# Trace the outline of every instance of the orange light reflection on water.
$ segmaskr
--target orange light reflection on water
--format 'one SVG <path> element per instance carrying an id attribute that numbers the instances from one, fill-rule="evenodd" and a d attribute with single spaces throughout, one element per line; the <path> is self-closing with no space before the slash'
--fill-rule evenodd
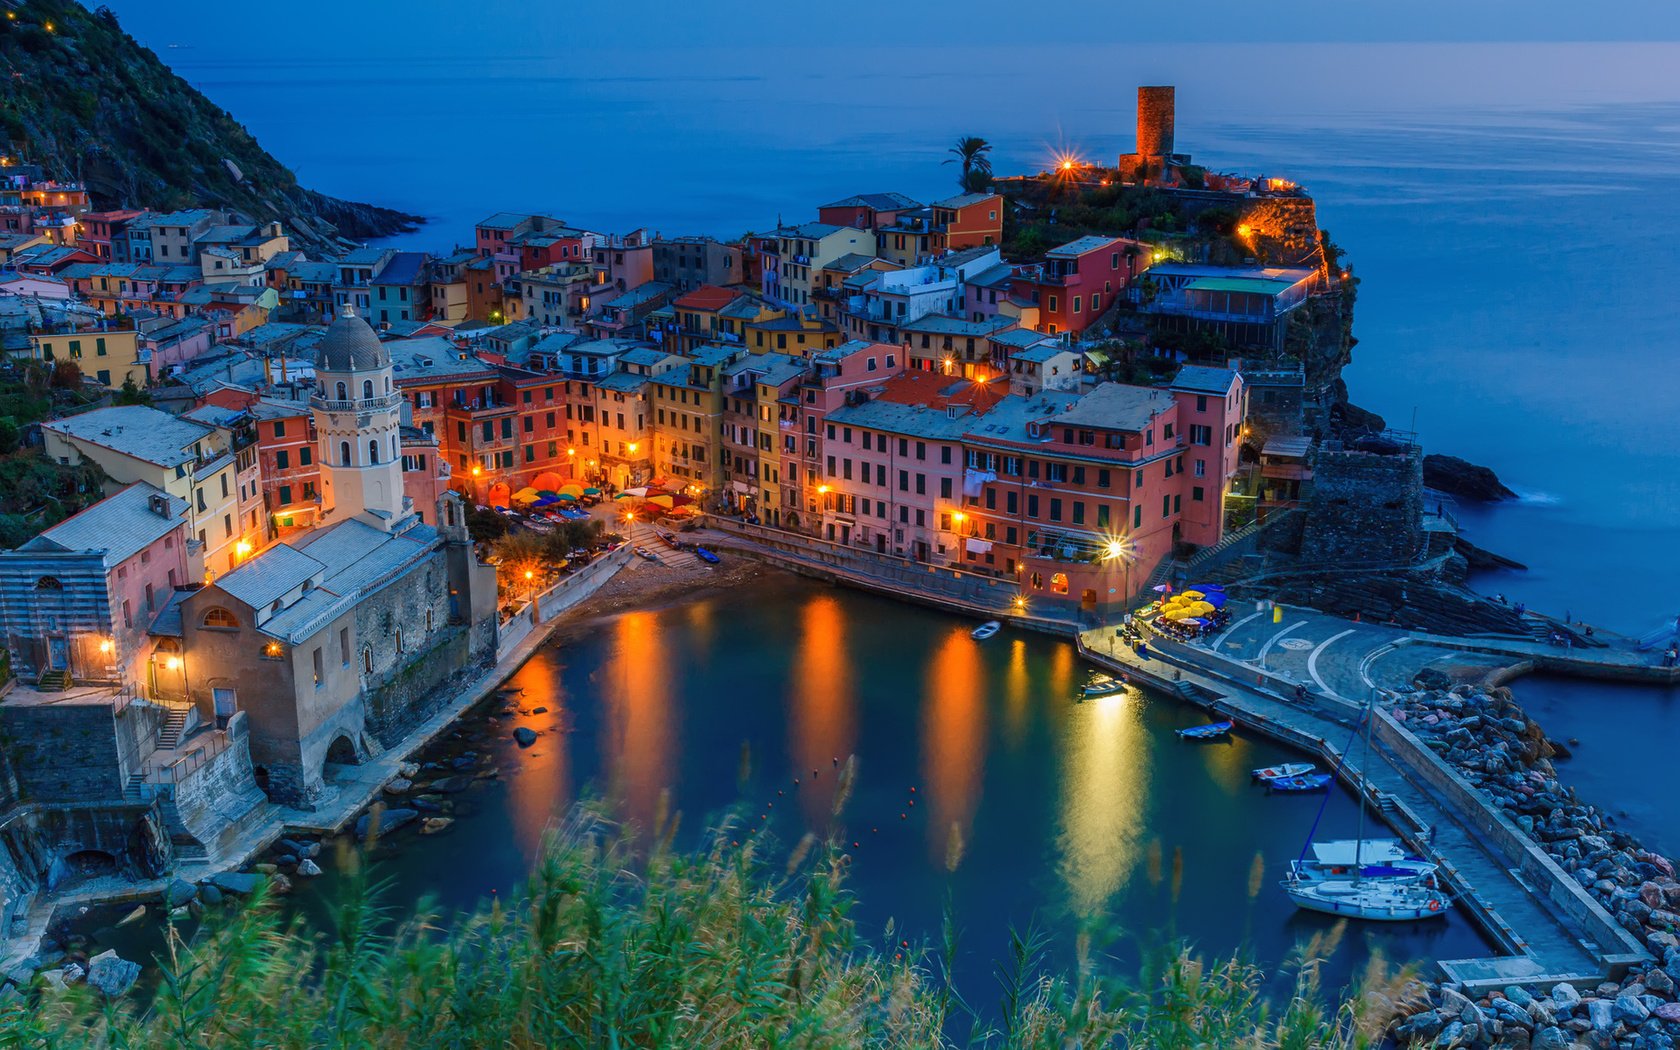
<path id="1" fill-rule="evenodd" d="M 1027 661 L 1027 644 L 1025 638 L 1015 637 L 1010 640 L 1009 662 L 1005 674 L 1005 737 L 1012 750 L 1021 744 L 1030 713 L 1031 685 Z"/>
<path id="2" fill-rule="evenodd" d="M 821 769 L 826 773 L 834 768 L 834 758 L 844 763 L 856 747 L 856 713 L 851 661 L 845 645 L 846 617 L 840 602 L 831 596 L 819 596 L 802 607 L 799 649 L 790 684 L 790 750 L 801 770 Z M 797 793 L 809 825 L 814 831 L 827 827 L 832 817 L 833 793 L 839 777 L 824 775 Z"/>
<path id="3" fill-rule="evenodd" d="M 920 794 L 929 806 L 927 833 L 931 854 L 942 860 L 946 855 L 953 823 L 966 838 L 979 801 L 986 748 L 986 720 L 985 671 L 979 643 L 974 642 L 965 628 L 950 631 L 929 662 L 922 727 L 924 789 Z"/>
<path id="4" fill-rule="evenodd" d="M 630 611 L 616 621 L 610 656 L 597 680 L 605 710 L 602 766 L 613 771 L 613 793 L 623 799 L 628 817 L 644 829 L 651 828 L 658 814 L 660 794 L 675 781 L 672 765 L 677 729 L 671 695 L 669 657 L 661 641 L 659 613 Z"/>
<path id="5" fill-rule="evenodd" d="M 509 684 L 521 690 L 516 702 L 521 709 L 545 706 L 550 710 L 542 715 L 521 717 L 513 724 L 529 726 L 540 733 L 537 743 L 519 752 L 517 768 L 504 772 L 507 786 L 509 811 L 516 843 L 525 858 L 534 860 L 540 851 L 542 836 L 558 812 L 572 801 L 572 777 L 569 735 L 558 730 L 566 723 L 566 700 L 557 660 L 539 658 L 527 662 Z"/>

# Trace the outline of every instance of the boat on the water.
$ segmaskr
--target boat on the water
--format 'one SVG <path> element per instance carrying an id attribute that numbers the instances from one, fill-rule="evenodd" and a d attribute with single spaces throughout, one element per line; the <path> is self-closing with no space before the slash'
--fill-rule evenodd
<path id="1" fill-rule="evenodd" d="M 1437 865 L 1421 857 L 1409 853 L 1402 843 L 1395 839 L 1370 839 L 1359 841 L 1349 839 L 1310 843 L 1309 855 L 1290 862 L 1290 876 L 1305 883 L 1351 879 L 1356 867 L 1362 879 L 1385 879 L 1436 884 Z"/>
<path id="2" fill-rule="evenodd" d="M 1305 773 L 1292 776 L 1275 778 L 1265 781 L 1268 790 L 1300 793 L 1326 790 L 1334 779 L 1330 773 Z"/>
<path id="3" fill-rule="evenodd" d="M 1313 772 L 1315 768 L 1313 763 L 1302 762 L 1298 763 L 1288 763 L 1251 770 L 1251 775 L 1254 779 L 1266 781 L 1296 776 Z"/>
<path id="4" fill-rule="evenodd" d="M 1367 800 L 1365 791 L 1358 791 L 1359 819 L 1356 839 L 1310 844 L 1313 861 L 1307 862 L 1308 848 L 1292 863 L 1280 886 L 1298 907 L 1334 916 L 1388 922 L 1416 921 L 1445 915 L 1452 905 L 1452 899 L 1440 886 L 1432 865 L 1421 858 L 1407 858 L 1395 840 L 1366 840 L 1364 836 Z M 1375 701 L 1374 694 L 1364 714 L 1363 754 L 1368 762 Z"/>
<path id="5" fill-rule="evenodd" d="M 1422 883 L 1357 877 L 1347 880 L 1331 880 L 1315 882 L 1286 880 L 1283 889 L 1298 907 L 1332 915 L 1376 921 L 1413 921 L 1444 916 L 1451 907 L 1451 898 L 1439 889 Z"/>
<path id="6" fill-rule="evenodd" d="M 1227 720 L 1186 728 L 1182 728 L 1175 731 L 1181 738 L 1193 740 L 1206 740 L 1215 739 L 1229 733 L 1235 724 L 1231 721 Z"/>
<path id="7" fill-rule="evenodd" d="M 701 560 L 709 564 L 715 565 L 719 563 L 721 559 L 718 555 L 704 547 L 696 546 L 693 551 Z"/>
<path id="8" fill-rule="evenodd" d="M 1096 698 L 1108 696 L 1120 693 L 1126 689 L 1128 682 L 1124 677 L 1117 678 L 1109 675 L 1099 674 L 1092 677 L 1088 683 L 1081 688 L 1081 698 Z"/>
<path id="9" fill-rule="evenodd" d="M 1001 622 L 993 620 L 985 623 L 971 630 L 971 637 L 977 640 L 986 640 L 996 635 L 1001 629 Z"/>

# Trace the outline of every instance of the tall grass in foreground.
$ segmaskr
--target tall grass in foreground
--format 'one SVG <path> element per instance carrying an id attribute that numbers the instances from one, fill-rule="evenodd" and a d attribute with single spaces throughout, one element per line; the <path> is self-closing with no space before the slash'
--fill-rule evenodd
<path id="1" fill-rule="evenodd" d="M 1040 937 L 1021 933 L 998 966 L 1002 1005 L 981 1015 L 942 978 L 955 952 L 954 922 L 948 916 L 942 945 L 865 944 L 851 918 L 845 853 L 808 837 L 788 854 L 773 859 L 743 821 L 725 820 L 694 853 L 672 849 L 673 821 L 638 838 L 586 805 L 555 830 L 523 896 L 444 927 L 429 913 L 393 922 L 364 875 L 350 879 L 328 930 L 317 934 L 281 921 L 273 901 L 261 892 L 188 944 L 173 937 L 160 988 L 150 1004 L 104 1003 L 93 990 L 43 991 L 0 1008 L 0 1047 L 229 1047 L 661 1047 L 798 1048 L 1063 1047 L 1357 1048 L 1373 1046 L 1417 984 L 1374 960 L 1356 993 L 1336 1007 L 1324 1005 L 1318 983 L 1319 961 L 1334 948 L 1335 934 L 1304 947 L 1292 964 L 1297 974 L 1294 997 L 1274 1011 L 1261 997 L 1262 972 L 1238 958 L 1205 962 L 1181 948 L 1158 953 L 1129 981 L 1105 971 L 1082 936 L 1074 972 L 1049 972 Z"/>

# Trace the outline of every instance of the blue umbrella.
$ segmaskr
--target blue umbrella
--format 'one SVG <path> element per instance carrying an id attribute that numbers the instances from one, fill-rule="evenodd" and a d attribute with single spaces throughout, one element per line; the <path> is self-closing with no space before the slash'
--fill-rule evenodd
<path id="1" fill-rule="evenodd" d="M 1198 590 L 1205 593 L 1212 592 L 1224 593 L 1225 589 L 1224 585 L 1216 584 L 1196 584 L 1186 589 Z"/>
<path id="2" fill-rule="evenodd" d="M 1228 599 L 1226 595 L 1220 592 L 1205 592 L 1202 600 L 1207 602 L 1212 605 L 1217 609 L 1223 608 Z"/>
<path id="3" fill-rule="evenodd" d="M 549 506 L 561 501 L 558 497 L 550 496 L 545 496 L 536 501 L 534 506 L 539 507 Z"/>

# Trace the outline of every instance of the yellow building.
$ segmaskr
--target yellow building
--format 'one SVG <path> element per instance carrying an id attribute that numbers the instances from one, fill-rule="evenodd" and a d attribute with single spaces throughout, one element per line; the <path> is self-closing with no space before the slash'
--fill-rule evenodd
<path id="1" fill-rule="evenodd" d="M 744 354 L 742 348 L 711 345 L 700 347 L 679 366 L 651 378 L 648 387 L 652 412 L 652 468 L 655 476 L 664 476 L 688 483 L 697 495 L 714 493 L 722 482 L 721 447 L 724 369 Z"/>
<path id="2" fill-rule="evenodd" d="M 87 460 L 96 463 L 112 481 L 106 486 L 109 495 L 134 482 L 144 482 L 188 502 L 189 564 L 208 579 L 223 574 L 252 555 L 268 542 L 260 513 L 262 502 L 254 441 L 250 434 L 174 416 L 149 406 L 115 406 L 43 423 L 44 455 L 58 463 L 73 464 Z"/>
<path id="3" fill-rule="evenodd" d="M 148 367 L 138 360 L 138 334 L 134 329 L 118 330 L 113 329 L 52 333 L 36 333 L 31 335 L 31 352 L 34 359 L 51 364 L 63 360 L 72 361 L 80 369 L 85 380 L 113 390 L 121 388 L 126 380 L 131 380 L 136 387 L 146 387 L 148 380 Z"/>
<path id="4" fill-rule="evenodd" d="M 805 357 L 839 345 L 845 341 L 837 324 L 814 315 L 796 314 L 750 321 L 743 324 L 744 344 L 753 353 L 779 352 Z"/>

